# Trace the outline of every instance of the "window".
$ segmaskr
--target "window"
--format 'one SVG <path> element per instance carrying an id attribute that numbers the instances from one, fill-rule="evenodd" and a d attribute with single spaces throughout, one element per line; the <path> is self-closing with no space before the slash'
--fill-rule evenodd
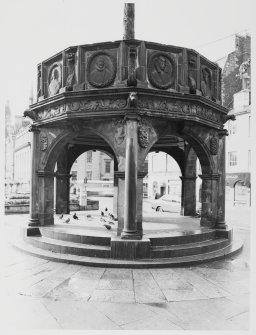
<path id="1" fill-rule="evenodd" d="M 230 121 L 229 124 L 229 134 L 236 134 L 237 132 L 237 125 L 236 121 Z"/>
<path id="2" fill-rule="evenodd" d="M 236 166 L 237 164 L 237 152 L 229 152 L 228 154 L 229 166 Z"/>
<path id="3" fill-rule="evenodd" d="M 87 163 L 91 163 L 92 161 L 92 151 L 88 151 L 87 154 Z"/>
<path id="4" fill-rule="evenodd" d="M 92 171 L 87 171 L 87 178 L 88 180 L 92 180 Z"/>
<path id="5" fill-rule="evenodd" d="M 111 160 L 105 160 L 105 173 L 110 173 L 111 171 Z"/>
<path id="6" fill-rule="evenodd" d="M 72 181 L 76 181 L 77 179 L 77 171 L 72 171 Z"/>

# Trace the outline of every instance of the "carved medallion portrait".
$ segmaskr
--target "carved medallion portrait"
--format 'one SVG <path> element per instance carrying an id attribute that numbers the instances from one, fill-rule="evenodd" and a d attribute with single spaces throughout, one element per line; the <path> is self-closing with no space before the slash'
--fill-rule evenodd
<path id="1" fill-rule="evenodd" d="M 156 53 L 152 55 L 151 56 L 149 60 L 148 73 L 149 80 L 152 85 L 158 88 L 162 89 L 166 89 L 170 88 L 173 84 L 175 80 L 175 63 L 173 59 L 168 55 L 163 53 Z"/>
<path id="2" fill-rule="evenodd" d="M 55 63 L 51 68 L 49 72 L 48 81 L 48 88 L 49 96 L 52 96 L 58 93 L 60 93 L 59 92 L 61 85 L 62 77 L 61 64 L 57 63 Z"/>
<path id="3" fill-rule="evenodd" d="M 116 64 L 115 60 L 112 56 L 105 52 L 99 52 L 91 56 L 88 62 L 87 69 L 88 80 L 91 85 L 99 88 L 108 86 L 112 84 L 115 78 L 116 74 Z"/>
<path id="4" fill-rule="evenodd" d="M 43 131 L 40 135 L 40 149 L 41 151 L 45 151 L 47 149 L 48 145 L 48 140 L 47 136 Z"/>

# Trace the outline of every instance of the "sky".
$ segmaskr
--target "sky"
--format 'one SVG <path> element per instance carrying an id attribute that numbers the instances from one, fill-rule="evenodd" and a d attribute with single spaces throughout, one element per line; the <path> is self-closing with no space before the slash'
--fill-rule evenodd
<path id="1" fill-rule="evenodd" d="M 72 45 L 80 45 L 106 41 L 113 41 L 122 39 L 123 33 L 123 7 L 124 1 L 118 0 L 107 1 L 67 0 L 0 0 L 0 43 L 1 50 L 0 54 L 1 74 L 0 88 L 1 96 L 1 110 L 8 99 L 13 114 L 22 115 L 29 104 L 29 98 L 31 91 L 36 92 L 37 63 Z M 161 0 L 155 1 L 136 0 L 135 5 L 135 38 L 137 39 L 190 48 L 194 49 L 213 61 L 221 59 L 220 66 L 224 65 L 226 55 L 235 49 L 235 33 L 251 33 L 253 28 L 251 19 L 253 0 Z"/>

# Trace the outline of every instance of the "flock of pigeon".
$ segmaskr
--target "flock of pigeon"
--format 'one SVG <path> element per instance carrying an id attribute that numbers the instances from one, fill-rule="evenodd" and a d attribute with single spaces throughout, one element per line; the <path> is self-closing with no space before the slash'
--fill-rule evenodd
<path id="1" fill-rule="evenodd" d="M 105 208 L 105 211 L 101 211 L 101 214 L 100 221 L 107 230 L 111 230 L 112 226 L 112 225 L 116 224 L 113 222 L 117 220 L 116 219 L 115 216 L 108 211 L 108 208 Z M 64 214 L 62 213 L 59 217 L 60 220 L 63 220 L 64 223 L 70 223 L 70 218 L 64 219 Z M 78 216 L 74 212 L 73 219 L 78 220 L 79 220 Z M 89 214 L 88 213 L 87 218 L 91 218 L 91 215 Z"/>

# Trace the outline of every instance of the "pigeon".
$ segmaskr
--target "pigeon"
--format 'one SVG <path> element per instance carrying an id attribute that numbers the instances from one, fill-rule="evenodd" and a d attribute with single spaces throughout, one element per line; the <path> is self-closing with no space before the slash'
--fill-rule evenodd
<path id="1" fill-rule="evenodd" d="M 63 222 L 68 223 L 70 222 L 70 218 L 68 218 Z"/>
<path id="2" fill-rule="evenodd" d="M 107 222 L 111 225 L 114 225 L 114 222 L 110 221 Z"/>
<path id="3" fill-rule="evenodd" d="M 87 218 L 91 218 L 92 217 L 91 214 L 87 214 L 87 216 L 86 214 Z"/>
<path id="4" fill-rule="evenodd" d="M 78 220 L 78 215 L 77 217 L 76 213 L 74 213 L 73 218 L 77 220 Z"/>
<path id="5" fill-rule="evenodd" d="M 105 224 L 103 225 L 107 228 L 105 229 L 111 230 L 111 226 L 109 224 Z"/>
<path id="6" fill-rule="evenodd" d="M 108 208 L 105 208 L 105 212 L 109 211 L 108 210 Z"/>
<path id="7" fill-rule="evenodd" d="M 59 219 L 62 219 L 63 217 L 63 212 L 59 217 Z"/>
<path id="8" fill-rule="evenodd" d="M 101 212 L 101 216 L 104 216 L 104 212 L 102 210 Z"/>
<path id="9" fill-rule="evenodd" d="M 100 219 L 101 222 L 106 222 L 106 221 L 102 216 Z"/>
<path id="10" fill-rule="evenodd" d="M 111 220 L 115 220 L 115 218 L 113 214 L 109 213 L 108 215 Z"/>

